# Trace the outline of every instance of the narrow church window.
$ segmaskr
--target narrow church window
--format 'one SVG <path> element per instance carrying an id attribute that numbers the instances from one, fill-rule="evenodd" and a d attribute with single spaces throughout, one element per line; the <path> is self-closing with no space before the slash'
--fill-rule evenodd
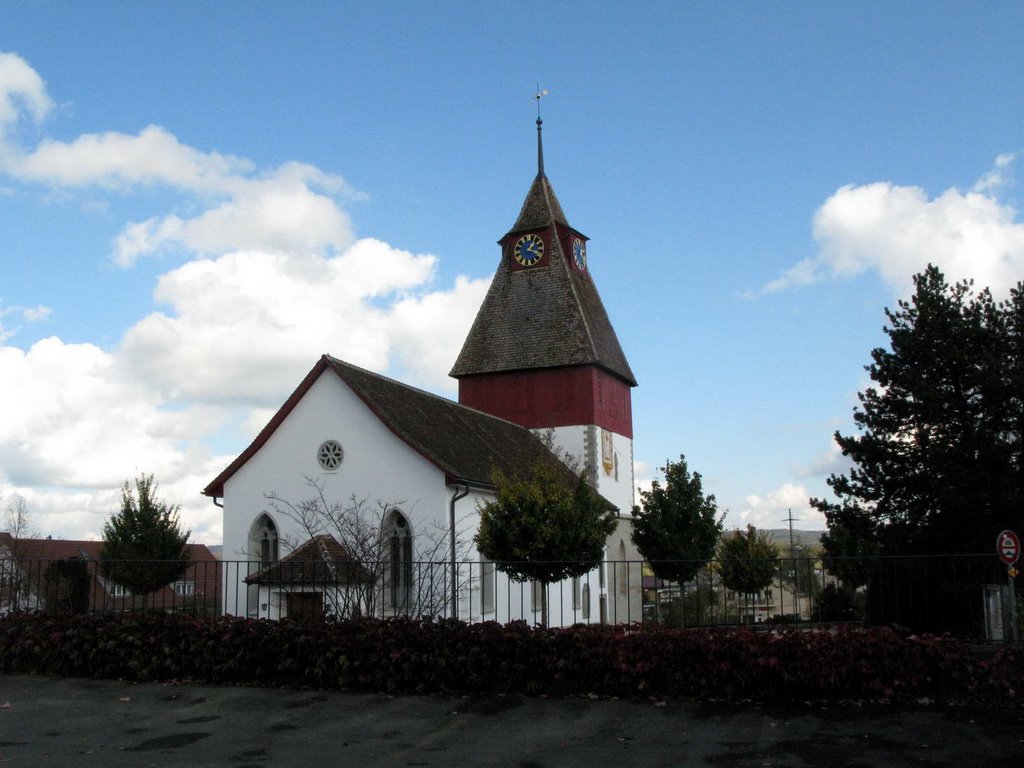
<path id="1" fill-rule="evenodd" d="M 250 530 L 248 551 L 250 559 L 258 559 L 261 568 L 279 559 L 279 540 L 277 528 L 273 520 L 264 512 L 256 518 Z"/>
<path id="2" fill-rule="evenodd" d="M 580 606 L 580 578 L 577 576 L 572 578 L 572 584 L 571 588 L 572 594 L 572 606 L 573 610 L 579 610 Z"/>
<path id="3" fill-rule="evenodd" d="M 481 590 L 482 612 L 487 614 L 495 611 L 495 568 L 494 563 L 485 558 L 481 557 L 480 567 L 481 571 Z"/>
<path id="4" fill-rule="evenodd" d="M 591 604 L 590 589 L 590 584 L 583 584 L 581 592 L 582 614 L 582 619 L 589 620 L 591 611 L 590 602 Z"/>
<path id="5" fill-rule="evenodd" d="M 616 579 L 617 592 L 619 596 L 628 599 L 629 583 L 629 564 L 626 558 L 626 551 L 624 541 L 620 540 L 617 567 Z"/>
<path id="6" fill-rule="evenodd" d="M 387 527 L 388 560 L 387 565 L 388 605 L 393 612 L 402 612 L 409 610 L 413 575 L 412 548 L 412 538 L 408 522 L 404 515 L 397 510 L 391 510 Z"/>

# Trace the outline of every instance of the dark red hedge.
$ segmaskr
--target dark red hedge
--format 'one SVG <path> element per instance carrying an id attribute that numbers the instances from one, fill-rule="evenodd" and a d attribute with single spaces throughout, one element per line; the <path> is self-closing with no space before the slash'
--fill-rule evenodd
<path id="1" fill-rule="evenodd" d="M 170 680 L 424 694 L 504 694 L 772 700 L 847 699 L 870 701 L 1018 704 L 1023 698 L 1017 690 L 1024 680 L 1024 654 L 1012 647 L 985 652 L 959 641 L 886 629 L 818 631 L 682 630 L 653 626 L 631 627 L 581 626 L 564 629 L 529 628 L 525 623 L 500 624 L 398 619 L 301 624 L 228 618 L 208 620 L 161 612 L 73 616 L 13 614 L 0 618 L 0 672 L 156 681 Z"/>

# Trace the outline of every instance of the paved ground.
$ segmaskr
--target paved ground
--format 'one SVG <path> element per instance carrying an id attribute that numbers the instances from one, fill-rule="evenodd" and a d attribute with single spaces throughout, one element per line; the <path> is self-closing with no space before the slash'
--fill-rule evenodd
<path id="1" fill-rule="evenodd" d="M 977 712 L 819 706 L 770 707 L 586 700 L 525 699 L 508 697 L 445 699 L 189 685 L 142 684 L 0 675 L 0 766 L 223 766 L 233 768 L 330 765 L 377 766 L 511 766 L 518 768 L 631 765 L 656 766 L 827 766 L 1011 766 L 1024 762 L 1024 711 Z"/>

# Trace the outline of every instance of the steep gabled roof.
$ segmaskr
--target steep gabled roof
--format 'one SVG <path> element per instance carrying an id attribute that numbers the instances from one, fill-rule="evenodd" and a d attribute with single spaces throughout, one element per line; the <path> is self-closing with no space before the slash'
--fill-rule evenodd
<path id="1" fill-rule="evenodd" d="M 261 448 L 320 376 L 328 372 L 338 376 L 386 427 L 404 442 L 443 472 L 450 483 L 465 482 L 476 487 L 491 488 L 494 469 L 513 477 L 540 464 L 558 465 L 570 482 L 572 474 L 537 437 L 526 428 L 401 383 L 324 354 L 299 386 L 250 445 L 217 477 L 202 492 L 209 496 L 223 496 L 225 482 Z"/>
<path id="2" fill-rule="evenodd" d="M 636 386 L 636 380 L 623 352 L 589 271 L 583 272 L 571 267 L 560 246 L 563 236 L 571 231 L 549 181 L 543 174 L 537 174 L 516 224 L 503 241 L 525 230 L 548 226 L 547 252 L 543 265 L 529 269 L 513 269 L 505 252 L 450 375 L 456 378 L 482 374 L 585 365 L 595 365 L 608 371 L 632 386 Z"/>
<path id="3" fill-rule="evenodd" d="M 330 535 L 322 534 L 310 539 L 281 560 L 270 564 L 258 572 L 244 579 L 247 584 L 273 584 L 331 585 L 357 583 L 370 581 L 372 577 L 363 566 L 354 560 L 348 550 Z"/>

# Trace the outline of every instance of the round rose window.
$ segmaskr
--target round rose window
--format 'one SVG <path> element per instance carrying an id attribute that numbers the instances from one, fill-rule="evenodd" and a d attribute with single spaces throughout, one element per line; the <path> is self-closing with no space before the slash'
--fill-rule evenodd
<path id="1" fill-rule="evenodd" d="M 326 470 L 336 470 L 344 460 L 344 450 L 339 442 L 335 440 L 327 440 L 321 444 L 316 455 L 322 468 Z"/>

